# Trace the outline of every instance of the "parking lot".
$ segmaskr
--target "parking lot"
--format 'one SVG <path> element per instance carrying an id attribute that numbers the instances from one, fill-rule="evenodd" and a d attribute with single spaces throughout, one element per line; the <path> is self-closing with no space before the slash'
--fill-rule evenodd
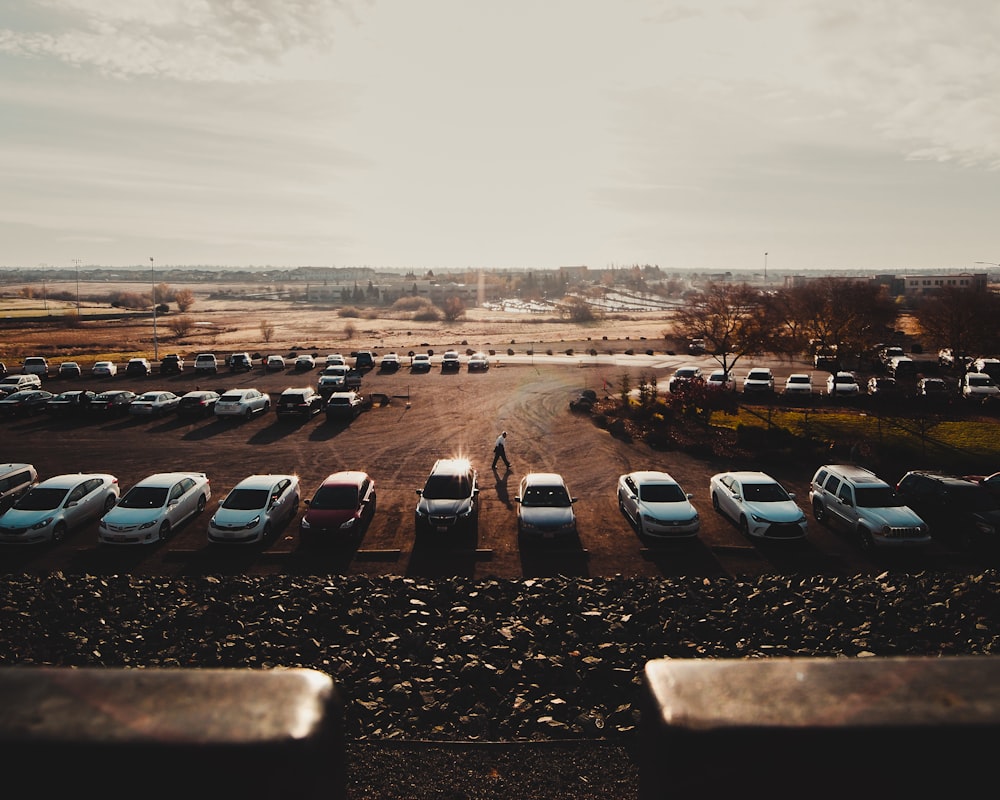
<path id="1" fill-rule="evenodd" d="M 212 499 L 204 512 L 181 527 L 167 543 L 147 546 L 97 546 L 96 522 L 74 532 L 56 547 L 3 547 L 0 560 L 7 571 L 180 575 L 203 574 L 389 574 L 414 576 L 525 577 L 562 574 L 580 576 L 752 576 L 768 573 L 851 575 L 900 568 L 964 570 L 981 566 L 982 555 L 958 553 L 936 542 L 924 552 L 903 556 L 865 555 L 851 539 L 810 520 L 805 541 L 764 544 L 747 540 L 733 524 L 712 511 L 707 487 L 711 474 L 731 468 L 764 468 L 726 459 L 706 460 L 613 437 L 584 414 L 570 413 L 567 402 L 583 387 L 614 395 L 621 375 L 655 375 L 662 384 L 688 356 L 497 356 L 483 372 L 442 372 L 437 364 L 428 373 L 370 371 L 361 390 L 380 399 L 353 421 L 331 422 L 322 414 L 307 420 L 278 419 L 273 403 L 285 387 L 315 386 L 319 369 L 206 374 L 68 380 L 49 379 L 46 388 L 168 390 L 180 395 L 194 389 L 257 388 L 272 395 L 271 411 L 249 419 L 179 418 L 54 419 L 46 415 L 1 421 L 5 460 L 34 463 L 41 478 L 65 472 L 110 472 L 118 477 L 123 491 L 152 472 L 182 470 L 204 471 L 211 481 Z M 376 481 L 379 509 L 360 542 L 348 547 L 306 548 L 298 540 L 298 515 L 264 546 L 208 545 L 207 520 L 228 491 L 248 474 L 293 473 L 300 477 L 304 501 L 328 473 L 349 469 L 366 470 Z M 619 474 L 641 469 L 668 470 L 693 497 L 702 521 L 698 539 L 655 546 L 641 540 L 618 511 L 615 487 Z M 414 514 L 419 489 L 436 458 L 467 456 L 480 473 L 480 514 L 476 536 L 414 546 Z M 530 470 L 562 473 L 577 502 L 579 540 L 519 548 L 515 518 L 519 479 Z M 808 485 L 814 466 L 771 464 L 768 469 L 808 510 Z M 507 430 L 511 472 L 490 470 L 493 441 L 501 430 Z M 810 370 L 801 364 L 774 363 L 775 376 Z"/>

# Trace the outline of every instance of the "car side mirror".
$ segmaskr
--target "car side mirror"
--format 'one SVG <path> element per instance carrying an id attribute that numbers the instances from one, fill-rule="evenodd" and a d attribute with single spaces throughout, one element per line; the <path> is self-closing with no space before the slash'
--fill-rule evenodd
<path id="1" fill-rule="evenodd" d="M 570 500 L 571 504 L 574 503 L 576 503 L 578 499 L 577 497 L 571 497 Z"/>
<path id="2" fill-rule="evenodd" d="M 304 503 L 306 506 L 310 506 L 311 504 L 311 499 L 306 499 L 305 501 L 304 499 Z"/>
<path id="3" fill-rule="evenodd" d="M 693 493 L 686 493 L 686 497 L 688 500 L 692 500 L 694 496 Z"/>
<path id="4" fill-rule="evenodd" d="M 733 497 L 735 501 L 742 502 L 742 496 L 738 493 L 734 493 Z"/>
<path id="5" fill-rule="evenodd" d="M 790 499 L 794 499 L 796 495 L 795 494 L 794 492 L 790 492 L 789 491 L 788 496 Z"/>
<path id="6" fill-rule="evenodd" d="M 522 502 L 522 498 L 519 496 L 517 496 L 513 498 L 515 502 L 520 503 Z"/>
<path id="7" fill-rule="evenodd" d="M 422 496 L 422 489 L 415 489 L 416 493 L 418 496 Z"/>

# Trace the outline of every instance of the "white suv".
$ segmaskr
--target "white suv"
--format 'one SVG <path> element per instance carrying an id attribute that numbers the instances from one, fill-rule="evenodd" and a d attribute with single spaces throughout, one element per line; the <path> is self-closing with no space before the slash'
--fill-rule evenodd
<path id="1" fill-rule="evenodd" d="M 25 357 L 23 364 L 23 373 L 37 375 L 41 377 L 47 377 L 49 373 L 49 366 L 47 360 L 43 357 Z"/>
<path id="2" fill-rule="evenodd" d="M 743 390 L 745 394 L 760 393 L 774 393 L 774 378 L 770 368 L 752 368 L 748 372 L 743 381 Z"/>
<path id="3" fill-rule="evenodd" d="M 811 481 L 809 494 L 815 520 L 841 527 L 856 535 L 863 549 L 921 547 L 931 544 L 929 526 L 911 509 L 898 499 L 892 486 L 867 469 L 853 465 L 824 465 L 817 470 Z"/>
<path id="4" fill-rule="evenodd" d="M 203 353 L 196 356 L 194 364 L 194 369 L 195 373 L 204 372 L 218 373 L 218 363 L 215 355 L 210 353 Z"/>

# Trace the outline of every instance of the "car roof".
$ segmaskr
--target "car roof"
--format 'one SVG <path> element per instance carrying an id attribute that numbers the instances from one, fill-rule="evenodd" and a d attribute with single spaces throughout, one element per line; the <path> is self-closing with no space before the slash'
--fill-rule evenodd
<path id="1" fill-rule="evenodd" d="M 36 488 L 71 488 L 81 482 L 81 481 L 97 477 L 104 478 L 112 478 L 114 477 L 106 473 L 67 473 L 50 477 L 38 483 Z"/>
<path id="2" fill-rule="evenodd" d="M 652 470 L 638 470 L 627 474 L 631 477 L 638 483 L 665 483 L 676 484 L 677 482 L 670 474 L 662 471 Z"/>
<path id="3" fill-rule="evenodd" d="M 546 485 L 557 484 L 562 485 L 566 483 L 563 478 L 559 473 L 543 472 L 537 472 L 533 473 L 529 473 L 522 479 L 525 485 L 541 484 Z"/>
<path id="4" fill-rule="evenodd" d="M 269 488 L 276 482 L 285 479 L 294 479 L 296 476 L 288 474 L 256 474 L 245 477 L 232 488 L 236 489 Z"/>
<path id="5" fill-rule="evenodd" d="M 431 470 L 432 474 L 439 474 L 443 473 L 454 474 L 464 473 L 472 469 L 471 461 L 466 458 L 443 458 L 436 461 Z"/>
<path id="6" fill-rule="evenodd" d="M 285 389 L 280 393 L 283 395 L 315 393 L 311 387 L 290 387 Z"/>
<path id="7" fill-rule="evenodd" d="M 778 481 L 766 473 L 759 471 L 733 471 L 726 473 L 721 473 L 721 475 L 729 475 L 737 479 L 742 483 L 778 483 Z"/>
<path id="8" fill-rule="evenodd" d="M 169 472 L 155 473 L 147 476 L 135 484 L 135 486 L 155 486 L 172 485 L 182 478 L 205 478 L 205 473 L 195 472 L 178 472 Z"/>
<path id="9" fill-rule="evenodd" d="M 360 483 L 365 479 L 369 477 L 366 472 L 358 470 L 349 470 L 332 473 L 321 482 L 321 486 L 356 485 Z"/>

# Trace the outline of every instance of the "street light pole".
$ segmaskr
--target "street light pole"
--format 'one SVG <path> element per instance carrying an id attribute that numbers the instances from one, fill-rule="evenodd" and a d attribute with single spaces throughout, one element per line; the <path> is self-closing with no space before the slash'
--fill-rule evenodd
<path id="1" fill-rule="evenodd" d="M 151 271 L 151 292 L 153 307 L 153 324 L 154 346 L 154 361 L 158 361 L 158 347 L 157 324 L 157 316 L 155 290 L 155 284 L 154 261 L 153 257 L 150 257 Z"/>
<path id="2" fill-rule="evenodd" d="M 764 254 L 764 279 L 765 285 L 767 282 L 767 260 L 768 254 L 766 251 Z"/>
<path id="3" fill-rule="evenodd" d="M 80 275 L 79 271 L 80 267 L 80 259 L 78 258 L 72 260 L 76 267 L 76 274 L 77 314 L 79 320 L 81 312 L 80 299 Z"/>

